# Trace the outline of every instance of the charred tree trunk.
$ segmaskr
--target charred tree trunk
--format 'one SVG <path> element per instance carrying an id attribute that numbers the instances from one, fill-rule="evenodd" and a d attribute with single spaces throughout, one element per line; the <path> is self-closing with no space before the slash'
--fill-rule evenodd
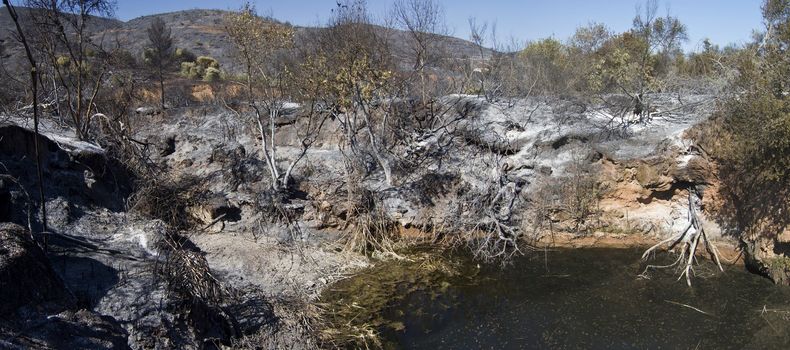
<path id="1" fill-rule="evenodd" d="M 43 235 L 43 248 L 46 253 L 48 246 L 48 241 L 47 237 L 48 233 L 46 209 L 46 204 L 43 185 L 43 176 L 41 164 L 40 149 L 39 119 L 38 92 L 38 77 L 37 64 L 19 23 L 18 16 L 12 4 L 7 0 L 3 0 L 3 3 L 6 7 L 15 25 L 21 41 L 25 49 L 26 55 L 31 66 L 30 71 L 33 100 L 34 128 L 35 139 L 34 144 L 35 160 L 37 172 L 39 197 L 40 210 Z"/>

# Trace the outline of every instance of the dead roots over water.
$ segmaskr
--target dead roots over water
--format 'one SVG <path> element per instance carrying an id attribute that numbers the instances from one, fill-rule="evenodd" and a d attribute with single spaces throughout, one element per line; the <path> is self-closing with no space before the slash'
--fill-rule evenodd
<path id="1" fill-rule="evenodd" d="M 474 257 L 487 261 L 498 259 L 503 261 L 507 261 L 515 255 L 524 255 L 517 242 L 519 235 L 516 233 L 514 228 L 506 224 L 494 217 L 489 217 L 489 224 L 479 224 L 474 230 L 481 233 L 481 237 L 476 238 L 470 241 L 474 248 Z"/>
<path id="2" fill-rule="evenodd" d="M 524 255 L 521 247 L 532 248 L 528 245 L 519 244 L 520 234 L 519 229 L 511 224 L 513 214 L 513 210 L 522 187 L 520 183 L 512 181 L 499 181 L 491 185 L 485 194 L 471 201 L 471 211 L 482 214 L 482 219 L 472 228 L 472 236 L 468 243 L 472 248 L 475 258 L 487 261 L 499 260 L 506 264 L 514 255 Z"/>
<path id="3" fill-rule="evenodd" d="M 645 251 L 642 258 L 646 260 L 656 249 L 665 244 L 669 244 L 668 249 L 671 250 L 680 245 L 680 253 L 675 261 L 668 265 L 648 265 L 639 277 L 648 278 L 647 274 L 649 270 L 654 269 L 677 268 L 681 270 L 678 280 L 685 277 L 688 285 L 691 286 L 691 276 L 694 272 L 694 263 L 697 259 L 697 251 L 702 243 L 714 262 L 722 272 L 723 270 L 719 257 L 719 253 L 716 247 L 708 238 L 701 223 L 696 211 L 696 200 L 699 198 L 689 190 L 688 201 L 688 216 L 689 224 L 682 232 L 656 244 Z"/>

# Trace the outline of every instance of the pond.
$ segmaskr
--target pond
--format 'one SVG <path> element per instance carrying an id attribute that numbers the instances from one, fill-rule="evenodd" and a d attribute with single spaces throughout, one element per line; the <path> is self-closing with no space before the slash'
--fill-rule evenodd
<path id="1" fill-rule="evenodd" d="M 337 284 L 324 293 L 325 309 L 331 324 L 347 326 L 345 332 L 335 329 L 327 333 L 338 339 L 347 338 L 336 345 L 347 347 L 371 347 L 419 349 L 646 349 L 718 349 L 735 348 L 790 349 L 790 288 L 773 286 L 767 279 L 746 272 L 742 266 L 726 266 L 722 274 L 706 261 L 697 266 L 692 288 L 677 279 L 674 270 L 653 272 L 646 278 L 637 277 L 645 268 L 640 258 L 642 249 L 629 249 L 561 249 L 519 257 L 510 266 L 481 265 L 462 255 L 437 258 L 418 258 L 413 262 L 388 262 Z M 672 261 L 671 255 L 658 256 L 658 262 Z"/>

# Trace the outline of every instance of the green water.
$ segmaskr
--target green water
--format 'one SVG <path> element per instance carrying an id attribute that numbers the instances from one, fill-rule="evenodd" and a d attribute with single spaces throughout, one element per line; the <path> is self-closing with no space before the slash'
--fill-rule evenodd
<path id="1" fill-rule="evenodd" d="M 349 318 L 330 308 L 331 313 L 351 325 L 361 321 L 376 330 L 377 340 L 363 342 L 376 347 L 414 349 L 775 349 L 790 349 L 790 288 L 775 286 L 765 279 L 744 271 L 742 266 L 725 267 L 725 273 L 719 273 L 706 263 L 696 267 L 697 275 L 691 288 L 675 278 L 674 271 L 652 273 L 649 279 L 636 278 L 645 266 L 639 260 L 641 249 L 578 249 L 556 251 L 519 258 L 510 267 L 480 266 L 467 258 L 458 256 L 447 258 L 449 268 L 437 269 L 393 269 L 399 273 L 380 273 L 394 270 L 385 266 L 340 283 L 346 287 L 328 290 L 324 298 L 331 303 L 340 300 L 361 310 Z M 357 341 L 342 344 L 347 347 L 365 346 Z M 366 296 L 366 291 L 374 291 L 375 297 Z M 659 261 L 672 258 L 664 255 Z M 375 299 L 372 305 L 364 304 Z"/>

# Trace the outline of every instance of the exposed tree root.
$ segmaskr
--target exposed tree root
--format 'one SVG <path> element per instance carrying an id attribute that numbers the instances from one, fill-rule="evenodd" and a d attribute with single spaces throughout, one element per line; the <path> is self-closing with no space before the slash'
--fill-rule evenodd
<path id="1" fill-rule="evenodd" d="M 510 224 L 513 214 L 513 209 L 521 189 L 521 185 L 511 181 L 497 181 L 489 191 L 493 196 L 481 196 L 473 202 L 473 210 L 482 213 L 483 217 L 472 230 L 473 236 L 468 244 L 472 245 L 475 258 L 481 259 L 485 261 L 500 260 L 504 263 L 510 260 L 513 256 L 525 254 L 521 248 L 534 249 L 528 245 L 518 243 L 521 235 L 518 229 Z"/>
<path id="2" fill-rule="evenodd" d="M 675 261 L 668 265 L 648 265 L 640 276 L 646 278 L 649 270 L 654 269 L 660 269 L 676 267 L 681 270 L 678 280 L 685 277 L 688 285 L 691 286 L 691 276 L 694 271 L 693 266 L 696 259 L 696 254 L 701 242 L 713 260 L 721 271 L 723 271 L 719 256 L 719 252 L 715 245 L 709 240 L 700 221 L 696 211 L 696 201 L 700 198 L 689 189 L 688 202 L 688 216 L 689 224 L 682 232 L 660 242 L 646 250 L 642 255 L 642 259 L 646 260 L 658 248 L 669 243 L 668 250 L 671 250 L 680 244 L 680 253 Z"/>

